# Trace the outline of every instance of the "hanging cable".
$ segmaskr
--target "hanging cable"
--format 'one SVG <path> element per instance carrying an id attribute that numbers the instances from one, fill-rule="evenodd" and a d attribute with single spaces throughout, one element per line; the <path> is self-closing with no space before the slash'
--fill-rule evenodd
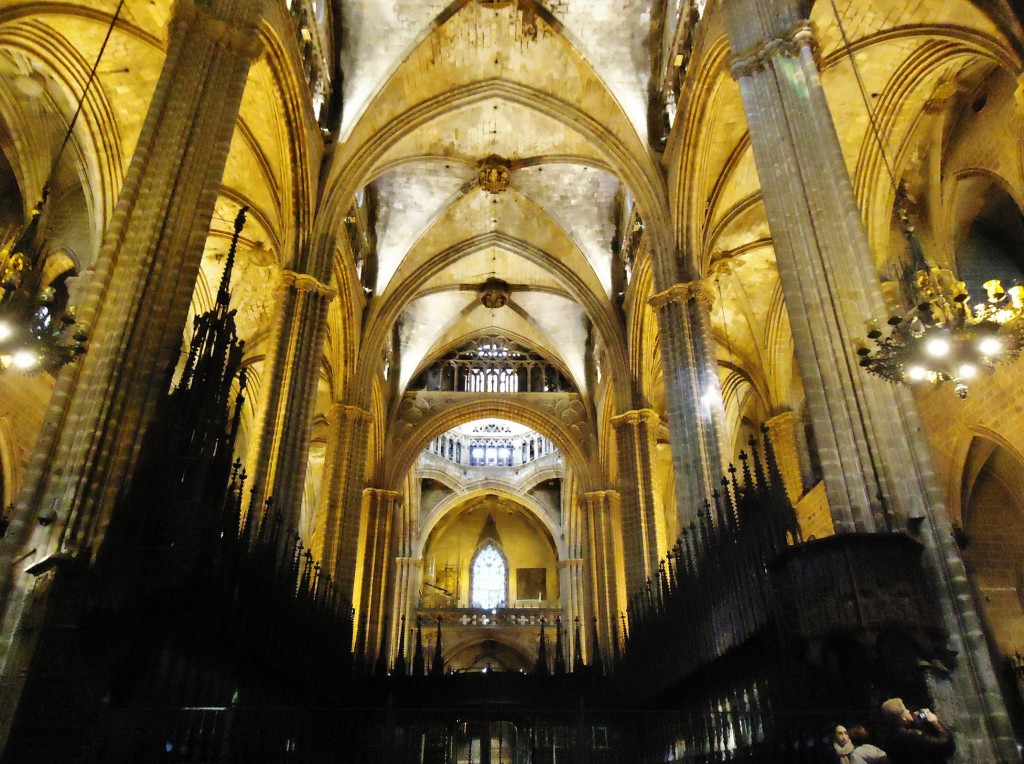
<path id="1" fill-rule="evenodd" d="M 99 65 L 115 27 L 125 0 L 119 0 L 111 21 L 96 58 L 91 69 L 84 88 L 61 144 L 51 166 L 44 189 L 48 186 L 57 169 L 60 160 L 71 138 L 78 119 L 83 109 L 86 99 L 97 74 Z"/>
<path id="2" fill-rule="evenodd" d="M 853 50 L 836 4 L 836 0 L 830 0 L 839 31 L 856 79 L 861 97 L 866 109 L 871 127 L 879 147 L 880 154 L 885 165 L 888 177 L 897 199 L 900 198 L 901 194 L 896 182 L 896 177 L 894 168 L 887 153 L 884 140 L 877 121 L 875 111 L 869 100 L 867 92 L 860 70 L 856 63 Z"/>

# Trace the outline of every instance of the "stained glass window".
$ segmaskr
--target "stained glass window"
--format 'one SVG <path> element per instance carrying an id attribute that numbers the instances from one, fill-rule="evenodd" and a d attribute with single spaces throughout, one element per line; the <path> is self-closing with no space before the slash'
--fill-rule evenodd
<path id="1" fill-rule="evenodd" d="M 472 579 L 471 606 L 490 609 L 504 606 L 506 601 L 507 581 L 508 574 L 505 561 L 495 545 L 489 543 L 478 552 L 472 563 L 471 569 Z"/>

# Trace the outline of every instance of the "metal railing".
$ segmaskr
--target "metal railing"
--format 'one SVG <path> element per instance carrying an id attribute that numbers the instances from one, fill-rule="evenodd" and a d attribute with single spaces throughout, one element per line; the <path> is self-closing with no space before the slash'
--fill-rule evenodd
<path id="1" fill-rule="evenodd" d="M 558 618 L 564 615 L 562 609 L 539 606 L 535 607 L 505 607 L 493 609 L 475 608 L 419 608 L 416 615 L 422 616 L 426 623 L 435 623 L 439 617 L 445 627 L 457 627 L 504 628 L 512 627 L 539 629 L 543 620 L 549 626 L 553 626 Z"/>

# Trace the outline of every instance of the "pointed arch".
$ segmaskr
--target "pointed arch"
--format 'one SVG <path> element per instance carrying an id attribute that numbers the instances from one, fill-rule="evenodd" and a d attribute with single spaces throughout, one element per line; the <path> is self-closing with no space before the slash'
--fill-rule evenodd
<path id="1" fill-rule="evenodd" d="M 449 264 L 471 253 L 490 247 L 500 247 L 520 255 L 531 262 L 550 269 L 580 303 L 597 328 L 609 350 L 613 372 L 628 369 L 624 355 L 621 324 L 608 303 L 597 298 L 576 271 L 560 260 L 550 257 L 547 253 L 530 243 L 503 232 L 496 231 L 481 234 L 457 243 L 425 260 L 409 278 L 405 279 L 372 308 L 363 333 L 364 339 L 355 379 L 364 381 L 361 387 L 354 391 L 356 398 L 364 399 L 366 394 L 366 381 L 374 374 L 381 353 L 389 340 L 391 327 L 419 287 Z M 629 389 L 625 382 L 626 375 L 615 373 L 613 379 L 624 379 L 616 388 L 617 397 L 625 402 L 623 409 L 629 406 Z"/>
<path id="2" fill-rule="evenodd" d="M 386 464 L 381 464 L 377 484 L 384 487 L 399 486 L 420 453 L 432 440 L 453 427 L 481 418 L 505 419 L 525 425 L 548 438 L 562 453 L 579 475 L 584 491 L 596 490 L 606 483 L 598 471 L 591 468 L 596 462 L 594 427 L 579 396 L 565 393 L 533 394 L 526 396 L 460 393 L 449 396 L 442 394 L 419 393 L 402 397 L 389 427 L 389 458 Z"/>
<path id="3" fill-rule="evenodd" d="M 382 109 L 376 124 L 355 130 L 333 161 L 325 183 L 319 218 L 323 223 L 318 236 L 327 240 L 334 238 L 347 201 L 376 174 L 378 165 L 395 142 L 441 116 L 454 110 L 495 98 L 554 119 L 569 132 L 584 137 L 586 144 L 599 148 L 599 158 L 632 190 L 649 230 L 653 232 L 653 248 L 658 258 L 668 269 L 664 281 L 675 283 L 674 254 L 670 241 L 664 183 L 650 153 L 635 133 L 620 135 L 590 114 L 556 96 L 525 84 L 493 78 L 459 85 L 394 113 L 394 107 Z M 329 265 L 315 257 L 304 265 L 306 271 L 321 278 L 330 273 Z M 327 247 L 317 246 L 312 251 L 323 253 Z M 609 103 L 610 114 L 618 110 Z"/>
<path id="4" fill-rule="evenodd" d="M 505 607 L 509 600 L 509 565 L 505 554 L 494 540 L 488 539 L 479 546 L 470 563 L 470 607 L 489 609 Z"/>

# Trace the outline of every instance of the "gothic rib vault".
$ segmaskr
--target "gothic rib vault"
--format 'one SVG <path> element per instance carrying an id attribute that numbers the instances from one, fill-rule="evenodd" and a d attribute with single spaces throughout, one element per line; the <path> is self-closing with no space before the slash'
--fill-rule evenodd
<path id="1" fill-rule="evenodd" d="M 426 556 L 452 527 L 467 523 L 457 544 L 473 546 L 488 513 L 516 530 L 504 549 L 510 569 L 546 569 L 547 594 L 535 600 L 570 622 L 600 620 L 581 640 L 583 652 L 610 660 L 618 618 L 760 425 L 768 426 L 806 537 L 843 532 L 920 532 L 965 666 L 955 688 L 973 699 L 953 711 L 980 751 L 1009 737 L 989 658 L 1024 648 L 1018 564 L 986 558 L 978 550 L 1024 550 L 1024 420 L 1014 367 L 998 370 L 955 412 L 945 389 L 892 393 L 845 366 L 857 326 L 883 303 L 875 282 L 896 279 L 905 247 L 894 213 L 900 186 L 931 258 L 966 274 L 979 263 L 999 262 L 1010 278 L 1024 275 L 1024 38 L 1019 11 L 1003 0 L 836 1 L 767 0 L 671 3 L 663 0 L 247 0 L 125 0 L 70 144 L 51 180 L 47 255 L 74 268 L 67 287 L 98 327 L 88 356 L 58 379 L 0 374 L 0 464 L 5 512 L 3 672 L 17 671 L 16 631 L 32 594 L 30 566 L 51 555 L 97 556 L 153 414 L 146 394 L 181 353 L 181 323 L 213 305 L 237 210 L 250 210 L 231 284 L 247 374 L 247 395 L 237 449 L 252 477 L 256 505 L 269 496 L 353 602 L 364 647 L 408 645 L 424 591 L 441 580 Z M 114 0 L 0 0 L 0 225 L 15 230 L 38 197 L 117 4 Z M 422 381 L 434 364 L 486 337 L 526 348 L 556 371 L 557 384 L 512 392 L 431 388 Z M 499 469 L 437 458 L 437 439 L 483 418 L 525 425 L 556 454 Z M 783 124 L 814 118 L 765 75 L 787 44 L 812 59 L 837 136 L 834 152 Z M 175 175 L 155 132 L 160 124 L 194 130 L 180 145 L 183 168 L 206 142 L 203 168 Z M 162 160 L 170 188 L 192 188 L 197 211 L 188 217 L 155 190 L 130 194 Z M 199 54 L 231 58 L 232 66 L 203 70 L 204 83 L 175 82 L 164 72 Z M 964 551 L 972 586 L 990 596 L 978 617 L 950 531 L 972 525 L 981 545 Z M 181 221 L 177 239 L 131 228 L 134 213 Z M 450 650 L 472 666 L 486 637 L 468 630 Z M 510 630 L 494 655 L 526 662 L 529 646 Z M 457 556 L 459 590 L 452 608 L 470 608 L 469 560 Z M 114 316 L 116 292 L 133 289 L 144 315 Z M 812 190 L 847 171 L 850 203 Z M 1005 515 L 988 506 L 996 485 L 1008 486 Z M 840 223 L 863 233 L 839 255 Z M 211 97 L 204 87 L 239 96 L 238 110 Z M 805 52 L 794 23 L 809 20 Z M 850 273 L 829 272 L 828 253 Z"/>

